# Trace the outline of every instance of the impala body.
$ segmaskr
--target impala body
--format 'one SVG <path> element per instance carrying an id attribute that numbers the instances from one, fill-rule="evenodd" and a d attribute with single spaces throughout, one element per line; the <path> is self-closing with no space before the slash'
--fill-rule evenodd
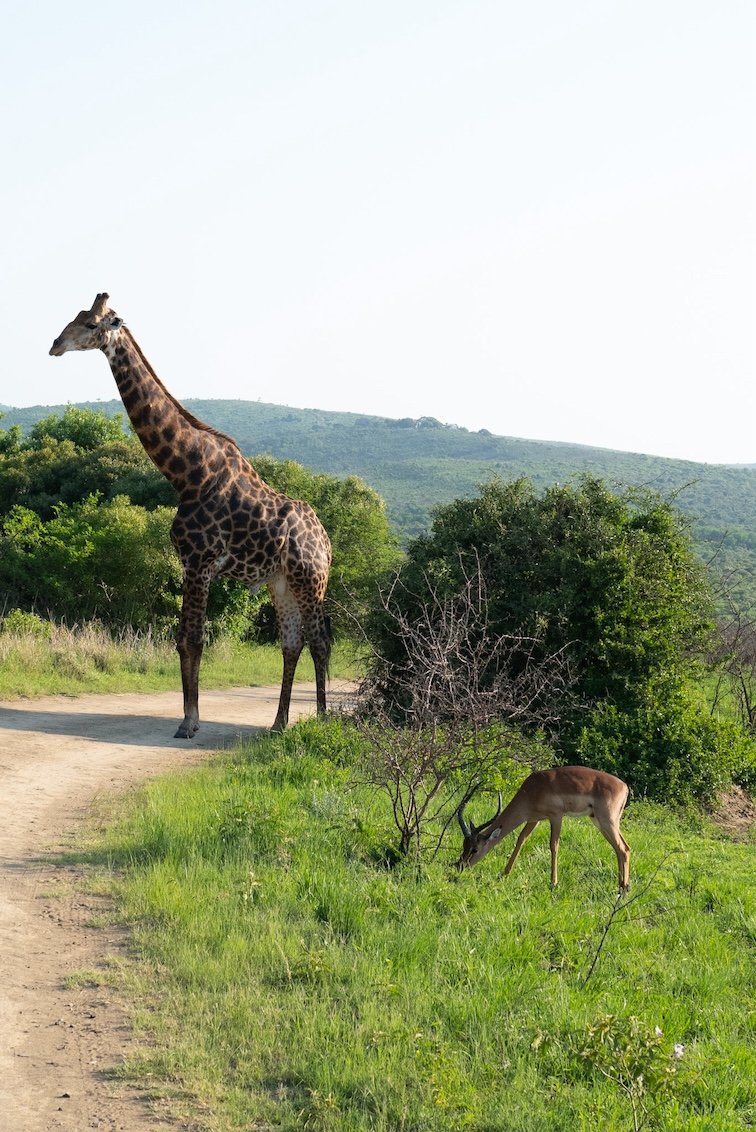
<path id="1" fill-rule="evenodd" d="M 524 824 L 505 869 L 505 875 L 509 875 L 524 842 L 539 822 L 548 820 L 551 828 L 551 883 L 555 887 L 558 881 L 558 851 L 562 821 L 565 816 L 588 816 L 614 849 L 617 857 L 619 890 L 625 893 L 629 887 L 630 848 L 620 832 L 620 821 L 629 793 L 627 784 L 611 774 L 582 766 L 563 766 L 535 772 L 527 778 L 508 805 L 491 819 L 479 826 L 469 825 L 464 819 L 464 804 L 457 812 L 464 839 L 462 853 L 457 863 L 459 869 L 474 865 L 512 831 Z"/>

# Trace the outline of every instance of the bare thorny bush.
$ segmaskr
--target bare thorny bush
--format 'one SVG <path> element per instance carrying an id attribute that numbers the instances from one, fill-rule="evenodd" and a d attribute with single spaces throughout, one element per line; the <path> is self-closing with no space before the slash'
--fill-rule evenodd
<path id="1" fill-rule="evenodd" d="M 498 634 L 492 631 L 485 581 L 478 563 L 458 593 L 445 598 L 426 578 L 428 596 L 421 602 L 411 602 L 415 614 L 406 614 L 398 597 L 400 578 L 381 597 L 383 613 L 400 641 L 402 660 L 398 663 L 374 654 L 369 672 L 360 689 L 358 719 L 371 753 L 365 772 L 366 780 L 387 792 L 400 836 L 399 849 L 405 855 L 413 851 L 418 862 L 429 854 L 435 857 L 460 804 L 466 803 L 481 786 L 495 780 L 503 764 L 513 760 L 533 764 L 541 748 L 525 737 L 523 729 L 548 735 L 553 730 L 568 699 L 572 682 L 565 649 L 544 654 L 542 637 L 524 633 Z M 397 721 L 389 688 L 401 689 L 401 723 Z"/>
<path id="2" fill-rule="evenodd" d="M 739 721 L 745 732 L 752 736 L 756 735 L 756 614 L 752 607 L 748 608 L 741 591 L 743 578 L 741 569 L 710 573 L 713 598 L 719 613 L 706 660 L 715 676 L 710 708 L 713 715 L 728 697 L 734 706 Z M 722 545 L 705 564 L 710 571 L 716 562 Z"/>
<path id="3" fill-rule="evenodd" d="M 732 601 L 727 601 L 727 618 L 720 623 L 710 659 L 718 673 L 712 701 L 712 713 L 716 710 L 722 698 L 728 694 L 732 697 L 742 726 L 751 735 L 756 734 L 756 622 Z"/>

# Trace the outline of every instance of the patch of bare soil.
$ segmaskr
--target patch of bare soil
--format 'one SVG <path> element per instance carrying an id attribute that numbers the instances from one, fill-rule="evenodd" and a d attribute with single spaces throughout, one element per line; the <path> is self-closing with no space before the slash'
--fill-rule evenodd
<path id="1" fill-rule="evenodd" d="M 756 825 L 756 802 L 744 791 L 739 787 L 734 785 L 721 794 L 712 813 L 712 817 L 716 824 L 734 838 L 740 840 L 746 840 Z"/>
<path id="2" fill-rule="evenodd" d="M 202 725 L 192 741 L 171 738 L 181 713 L 177 693 L 141 695 L 87 695 L 76 698 L 54 697 L 0 703 L 0 794 L 4 808 L 0 833 L 0 1127 L 15 1132 L 84 1132 L 88 1129 L 146 1132 L 177 1127 L 161 1117 L 149 1098 L 112 1080 L 111 1070 L 123 1061 L 131 1039 L 127 1020 L 115 996 L 81 974 L 102 967 L 127 944 L 117 929 L 97 927 L 98 899 L 86 893 L 83 869 L 60 863 L 56 855 L 75 846 L 75 829 L 102 796 L 123 791 L 153 775 L 195 765 L 209 753 L 271 726 L 278 699 L 278 688 L 250 688 L 227 691 L 204 691 L 201 697 Z M 291 720 L 315 713 L 315 685 L 295 685 Z M 332 685 L 332 701 L 339 698 L 341 687 Z"/>

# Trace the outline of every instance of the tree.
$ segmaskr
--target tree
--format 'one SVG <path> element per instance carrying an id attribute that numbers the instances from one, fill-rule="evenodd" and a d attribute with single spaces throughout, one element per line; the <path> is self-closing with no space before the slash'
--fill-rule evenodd
<path id="1" fill-rule="evenodd" d="M 711 603 L 703 567 L 695 555 L 685 523 L 670 503 L 651 491 L 630 490 L 614 493 L 598 480 L 587 476 L 577 485 L 552 486 L 539 496 L 527 480 L 488 482 L 474 499 L 459 499 L 436 511 L 431 532 L 410 544 L 400 574 L 405 615 L 410 616 L 432 594 L 454 594 L 474 558 L 479 560 L 489 597 L 490 635 L 518 634 L 537 642 L 541 657 L 564 651 L 569 660 L 577 706 L 561 714 L 559 745 L 564 759 L 591 763 L 621 775 L 637 788 L 662 796 L 673 769 L 678 795 L 711 793 L 713 778 L 702 766 L 686 784 L 680 766 L 687 750 L 718 762 L 729 737 L 705 720 L 688 696 L 686 680 L 694 654 L 701 650 L 712 628 Z M 397 678 L 386 685 L 386 697 L 397 705 L 402 700 L 402 671 L 407 662 L 407 649 L 378 608 L 371 617 L 371 634 L 377 652 L 391 661 Z M 514 677 L 533 656 L 530 652 L 517 651 L 505 659 Z"/>
<path id="2" fill-rule="evenodd" d="M 102 503 L 95 495 L 74 504 L 58 504 L 52 518 L 44 523 L 34 511 L 16 506 L 3 522 L 0 532 L 0 583 L 11 605 L 36 611 L 73 622 L 95 618 L 110 626 L 167 627 L 177 614 L 181 584 L 179 560 L 170 546 L 169 531 L 173 512 L 168 509 L 147 510 L 133 505 L 122 496 Z"/>
<path id="3" fill-rule="evenodd" d="M 22 431 L 20 425 L 16 424 L 9 429 L 0 429 L 0 458 L 17 450 L 22 441 Z M 6 414 L 0 413 L 0 420 Z"/>
<path id="4" fill-rule="evenodd" d="M 120 418 L 111 418 L 101 412 L 69 406 L 61 416 L 51 415 L 40 420 L 25 439 L 16 427 L 0 434 L 0 515 L 7 514 L 15 505 L 29 508 L 45 519 L 52 517 L 56 504 L 80 502 L 96 492 L 104 501 L 125 494 L 135 503 L 150 509 L 173 504 L 175 497 L 171 487 L 152 464 L 136 438 L 124 433 Z"/>
<path id="5" fill-rule="evenodd" d="M 31 607 L 35 602 L 73 620 L 82 616 L 76 585 L 72 586 L 70 604 L 65 607 L 65 589 L 56 592 L 52 575 L 52 537 L 65 516 L 73 522 L 95 523 L 90 509 L 120 500 L 119 506 L 106 511 L 102 521 L 125 523 L 124 540 L 147 553 L 146 542 L 130 543 L 140 509 L 151 511 L 175 507 L 175 495 L 169 483 L 156 469 L 135 436 L 124 434 L 120 418 L 110 418 L 101 412 L 68 406 L 62 415 L 51 415 L 38 422 L 25 439 L 17 427 L 0 432 L 0 519 L 5 515 L 4 564 L 0 562 L 0 574 L 14 562 L 14 599 Z M 336 623 L 352 631 L 351 617 L 360 617 L 381 576 L 398 561 L 399 553 L 381 498 L 357 477 L 338 478 L 312 473 L 297 463 L 261 457 L 253 462 L 262 476 L 277 489 L 313 504 L 329 532 L 335 550 L 330 591 Z M 208 608 L 211 634 L 243 636 L 251 632 L 263 639 L 275 637 L 274 613 L 265 591 L 255 597 L 241 584 L 223 578 L 213 585 Z M 30 545 L 13 542 L 23 528 L 29 535 L 36 526 L 27 511 L 53 525 L 33 553 Z M 130 604 L 129 623 L 140 623 L 155 610 L 156 593 L 146 590 L 142 610 Z M 172 575 L 159 603 L 170 608 L 174 600 Z M 23 558 L 29 573 L 25 581 L 19 564 Z M 134 562 L 136 577 L 143 577 L 144 570 Z M 164 552 L 171 553 L 167 533 Z M 72 561 L 66 560 L 65 569 L 73 570 Z"/>
<path id="6" fill-rule="evenodd" d="M 60 441 L 70 440 L 78 450 L 90 451 L 108 443 L 122 441 L 127 434 L 123 430 L 122 416 L 111 417 L 100 411 L 68 405 L 61 415 L 51 414 L 39 420 L 30 431 L 25 446 L 29 448 L 44 447 L 47 440 L 52 439 Z"/>

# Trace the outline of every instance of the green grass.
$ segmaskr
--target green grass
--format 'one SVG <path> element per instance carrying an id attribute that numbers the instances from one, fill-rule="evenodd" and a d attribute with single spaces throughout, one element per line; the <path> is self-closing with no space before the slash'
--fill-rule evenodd
<path id="1" fill-rule="evenodd" d="M 120 918 L 131 930 L 134 958 L 115 971 L 132 1006 L 139 1044 L 118 1074 L 161 1099 L 198 1130 L 317 1129 L 326 1132 L 522 1132 L 641 1128 L 730 1132 L 754 1121 L 753 845 L 733 843 L 647 803 L 632 803 L 622 825 L 633 851 L 631 899 L 614 910 L 615 855 L 588 822 L 568 822 L 563 832 L 559 889 L 549 890 L 548 828 L 535 831 L 510 878 L 502 878 L 507 849 L 491 853 L 481 865 L 459 876 L 449 868 L 459 849 L 459 831 L 452 830 L 443 860 L 417 871 L 382 867 L 387 842 L 395 836 L 383 797 L 353 783 L 358 741 L 337 722 L 307 721 L 280 737 L 265 738 L 181 776 L 152 781 L 82 855 L 109 877 Z M 593 974 L 587 978 L 608 922 L 612 921 Z"/>
<path id="2" fill-rule="evenodd" d="M 115 637 L 99 625 L 92 624 L 71 628 L 40 621 L 37 631 L 0 631 L 0 698 L 7 699 L 47 694 L 80 694 L 86 692 L 147 692 L 175 689 L 181 682 L 178 656 L 173 642 L 146 634 L 125 632 Z M 208 646 L 202 659 L 201 686 L 208 688 L 280 683 L 282 668 L 281 650 L 275 645 L 248 645 L 227 638 Z M 352 647 L 345 641 L 334 646 L 330 670 L 332 677 L 350 678 L 356 674 L 357 664 Z M 297 668 L 297 680 L 314 681 L 314 667 L 306 649 Z"/>

